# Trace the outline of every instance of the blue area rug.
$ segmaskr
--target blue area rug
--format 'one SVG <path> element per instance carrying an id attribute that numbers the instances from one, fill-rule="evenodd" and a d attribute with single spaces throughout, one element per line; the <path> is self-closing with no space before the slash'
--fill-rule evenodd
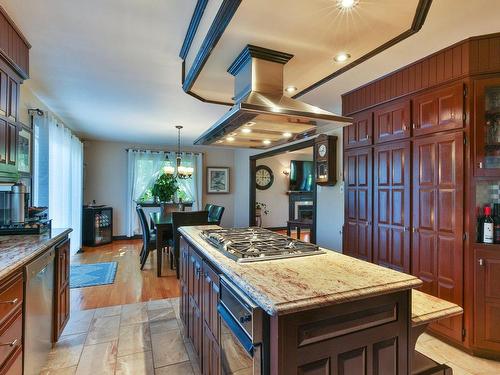
<path id="1" fill-rule="evenodd" d="M 102 285 L 110 284 L 114 283 L 117 267 L 117 262 L 102 262 L 104 263 L 86 264 L 81 264 L 71 265 L 70 274 L 70 288 L 78 288 Z"/>

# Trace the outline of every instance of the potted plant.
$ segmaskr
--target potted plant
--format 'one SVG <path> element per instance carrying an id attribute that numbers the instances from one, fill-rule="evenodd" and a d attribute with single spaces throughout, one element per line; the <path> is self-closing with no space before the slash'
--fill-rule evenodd
<path id="1" fill-rule="evenodd" d="M 267 206 L 267 204 L 260 202 L 256 202 L 255 207 L 256 221 L 256 225 L 260 227 L 261 225 L 262 227 L 262 214 L 267 215 L 268 215 L 270 211 L 269 210 Z"/>
<path id="2" fill-rule="evenodd" d="M 177 180 L 174 176 L 167 174 L 162 173 L 158 178 L 152 188 L 151 192 L 154 198 L 159 201 L 162 207 L 162 210 L 165 210 L 165 203 L 172 202 L 175 194 L 178 190 Z"/>

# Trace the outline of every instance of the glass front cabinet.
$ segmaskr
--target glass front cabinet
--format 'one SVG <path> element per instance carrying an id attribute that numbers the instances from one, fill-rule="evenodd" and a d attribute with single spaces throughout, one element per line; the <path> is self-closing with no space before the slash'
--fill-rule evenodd
<path id="1" fill-rule="evenodd" d="M 475 80 L 475 129 L 476 133 L 475 138 L 475 166 L 477 176 L 500 176 L 500 77 L 494 78 Z"/>

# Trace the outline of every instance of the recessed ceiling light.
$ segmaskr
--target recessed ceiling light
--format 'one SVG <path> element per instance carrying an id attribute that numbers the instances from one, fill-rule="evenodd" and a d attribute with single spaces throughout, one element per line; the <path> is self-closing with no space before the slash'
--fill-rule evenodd
<path id="1" fill-rule="evenodd" d="M 335 62 L 341 63 L 344 62 L 350 58 L 350 54 L 343 52 L 339 53 L 334 57 Z"/>
<path id="2" fill-rule="evenodd" d="M 264 145 L 268 145 L 271 144 L 271 141 L 266 139 L 267 140 L 263 140 L 262 142 Z"/>
<path id="3" fill-rule="evenodd" d="M 234 137 L 230 136 L 225 139 L 229 142 L 232 142 L 236 139 Z"/>
<path id="4" fill-rule="evenodd" d="M 245 125 L 249 127 L 250 127 L 256 124 L 255 122 L 249 122 Z"/>
<path id="5" fill-rule="evenodd" d="M 359 2 L 359 0 L 338 0 L 337 2 L 339 7 L 346 10 L 354 8 Z"/>
<path id="6" fill-rule="evenodd" d="M 286 92 L 291 93 L 297 91 L 297 87 L 293 86 L 287 86 L 285 89 Z"/>
<path id="7" fill-rule="evenodd" d="M 223 143 L 223 140 L 217 140 L 216 143 Z"/>
<path id="8" fill-rule="evenodd" d="M 249 128 L 242 128 L 241 131 L 242 133 L 246 133 L 247 134 L 252 132 L 253 131 Z"/>
<path id="9" fill-rule="evenodd" d="M 286 133 L 283 133 L 283 137 L 288 138 L 292 137 L 292 133 L 288 132 L 284 132 Z"/>

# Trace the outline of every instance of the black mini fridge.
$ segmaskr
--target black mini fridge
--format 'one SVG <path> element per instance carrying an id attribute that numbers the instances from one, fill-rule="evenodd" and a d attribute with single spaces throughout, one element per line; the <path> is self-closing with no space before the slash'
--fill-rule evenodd
<path id="1" fill-rule="evenodd" d="M 113 230 L 112 219 L 112 207 L 104 206 L 83 206 L 83 226 L 82 241 L 84 246 L 97 246 L 111 243 L 112 241 Z"/>

